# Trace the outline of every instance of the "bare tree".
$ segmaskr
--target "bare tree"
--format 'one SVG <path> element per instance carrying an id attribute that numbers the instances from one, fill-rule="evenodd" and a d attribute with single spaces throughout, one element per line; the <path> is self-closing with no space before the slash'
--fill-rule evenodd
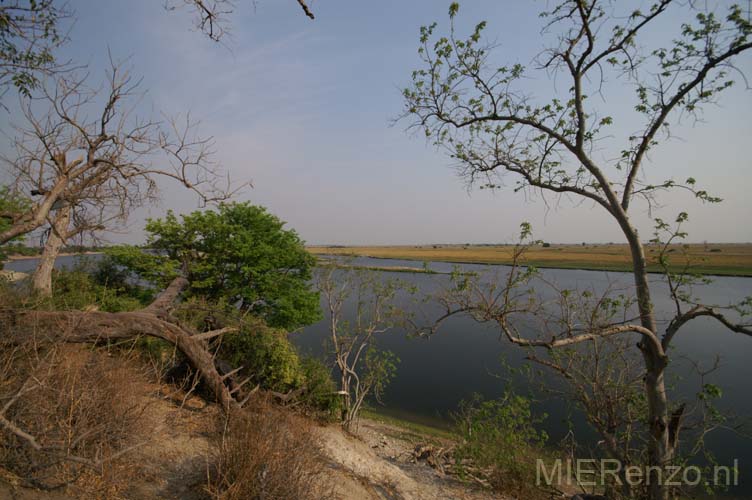
<path id="1" fill-rule="evenodd" d="M 507 338 L 518 345 L 551 350 L 629 333 L 638 335 L 643 367 L 643 386 L 649 425 L 647 463 L 651 465 L 649 499 L 668 499 L 670 489 L 658 478 L 662 468 L 674 462 L 680 418 L 675 418 L 666 391 L 665 372 L 670 360 L 667 350 L 680 327 L 700 315 L 714 318 L 735 332 L 750 334 L 750 326 L 730 321 L 718 308 L 695 304 L 685 310 L 683 297 L 677 296 L 678 311 L 662 334 L 653 307 L 643 243 L 628 213 L 635 199 L 645 200 L 650 208 L 659 192 L 681 187 L 707 203 L 721 200 L 696 187 L 694 178 L 648 183 L 643 176 L 649 152 L 669 135 L 670 121 L 693 115 L 733 84 L 734 61 L 751 47 L 752 25 L 739 5 L 730 5 L 726 12 L 702 11 L 697 3 L 659 0 L 646 9 L 620 13 L 621 4 L 590 0 L 564 0 L 543 15 L 547 20 L 543 35 L 554 34 L 554 42 L 533 64 L 544 76 L 563 75 L 569 83 L 567 91 L 546 101 L 526 94 L 523 82 L 530 72 L 520 64 L 500 66 L 491 62 L 492 45 L 481 41 L 486 22 L 481 22 L 466 40 L 456 37 L 453 24 L 449 36 L 432 39 L 436 24 L 422 28 L 420 55 L 426 66 L 413 73 L 413 84 L 404 91 L 406 115 L 451 155 L 468 181 L 498 188 L 505 173 L 516 178 L 516 190 L 534 191 L 589 201 L 607 211 L 629 244 L 632 259 L 637 317 L 617 324 L 558 324 L 564 328 L 546 338 L 526 339 L 510 320 L 516 301 L 500 289 L 494 306 L 505 304 L 493 315 Z M 604 164 L 595 157 L 614 120 L 587 96 L 599 93 L 605 95 L 612 81 L 633 87 L 636 97 L 635 111 L 644 119 L 644 129 L 631 135 L 616 159 Z M 673 9 L 695 14 L 680 26 L 671 46 L 647 50 L 639 44 L 644 32 Z M 449 11 L 452 21 L 459 10 L 455 2 Z"/>
<path id="2" fill-rule="evenodd" d="M 390 352 L 384 351 L 377 346 L 378 337 L 394 327 L 401 314 L 393 301 L 399 289 L 398 283 L 389 280 L 383 281 L 372 272 L 355 268 L 349 265 L 328 264 L 321 267 L 316 278 L 317 286 L 324 300 L 335 364 L 340 375 L 340 391 L 343 403 L 341 422 L 345 430 L 352 430 L 367 396 L 372 395 L 380 402 L 385 388 L 394 373 L 396 359 Z M 353 316 L 352 321 L 346 317 L 346 310 L 352 306 Z"/>
<path id="3" fill-rule="evenodd" d="M 180 6 L 189 8 L 194 12 L 196 28 L 210 39 L 217 42 L 221 41 L 224 36 L 228 34 L 230 23 L 228 18 L 233 12 L 235 8 L 235 0 L 166 0 L 164 5 L 166 10 L 170 11 L 175 10 Z M 313 20 L 315 17 L 305 0 L 296 0 L 306 16 Z"/>
<path id="4" fill-rule="evenodd" d="M 523 223 L 522 240 L 514 247 L 511 266 L 498 273 L 467 273 L 457 270 L 451 274 L 450 285 L 435 295 L 434 299 L 442 306 L 443 314 L 428 325 L 412 323 L 412 331 L 427 337 L 437 332 L 444 321 L 456 315 L 468 315 L 478 322 L 497 324 L 503 338 L 525 349 L 527 359 L 553 372 L 563 383 L 542 382 L 535 371 L 531 373 L 540 389 L 575 405 L 601 438 L 596 448 L 589 451 L 598 457 L 618 460 L 620 467 L 601 476 L 611 480 L 617 473 L 619 481 L 609 481 L 604 485 L 608 498 L 642 498 L 646 496 L 645 483 L 627 480 L 625 472 L 630 466 L 644 470 L 651 463 L 648 453 L 652 438 L 644 387 L 644 367 L 632 335 L 643 335 L 641 328 L 633 323 L 639 316 L 631 289 L 621 284 L 609 283 L 603 290 L 563 288 L 532 267 L 525 267 L 525 255 L 534 242 L 529 240 L 530 226 Z M 674 457 L 681 462 L 704 451 L 704 435 L 721 427 L 741 434 L 740 424 L 714 410 L 714 388 L 703 380 L 706 375 L 718 368 L 717 364 L 707 371 L 694 363 L 700 382 L 695 401 L 683 401 L 673 406 L 670 413 L 670 439 L 675 452 L 679 453 L 679 436 L 686 432 L 686 446 L 683 455 Z M 670 282 L 677 284 L 675 296 L 681 296 L 698 279 L 688 272 L 689 268 L 670 272 Z M 669 238 L 663 245 L 667 250 L 673 239 Z M 733 325 L 744 330 L 745 325 Z"/>
<path id="5" fill-rule="evenodd" d="M 16 191 L 32 196 L 37 200 L 23 212 L 0 214 L 11 222 L 0 234 L 0 243 L 30 232 L 49 222 L 50 229 L 42 258 L 33 281 L 36 290 L 49 295 L 51 289 L 51 270 L 60 248 L 73 236 L 112 228 L 114 221 L 124 221 L 133 209 L 157 198 L 159 177 L 175 181 L 198 196 L 202 203 L 226 200 L 235 190 L 220 174 L 218 166 L 211 160 L 212 140 L 196 137 L 195 124 L 188 115 L 183 122 L 142 120 L 134 115 L 133 105 L 136 101 L 138 84 L 119 66 L 113 64 L 108 76 L 107 92 L 101 93 L 86 86 L 86 78 L 60 77 L 52 88 L 44 88 L 40 99 L 23 100 L 23 108 L 26 125 L 18 130 L 14 157 L 4 159 Z M 41 114 L 37 111 L 42 105 L 48 109 Z"/>

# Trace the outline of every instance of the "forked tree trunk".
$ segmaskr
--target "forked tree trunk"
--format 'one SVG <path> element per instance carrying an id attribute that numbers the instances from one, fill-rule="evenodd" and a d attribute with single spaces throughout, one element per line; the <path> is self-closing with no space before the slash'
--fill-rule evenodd
<path id="1" fill-rule="evenodd" d="M 340 423 L 346 430 L 350 430 L 350 425 L 352 421 L 350 385 L 350 377 L 341 363 L 338 363 L 338 367 L 341 372 L 340 393 L 342 394 L 342 405 L 340 419 Z"/>
<path id="2" fill-rule="evenodd" d="M 32 285 L 33 289 L 37 294 L 47 297 L 52 294 L 52 274 L 55 262 L 65 242 L 69 228 L 70 218 L 70 207 L 66 206 L 58 210 L 51 228 L 40 259 L 32 279 Z"/>

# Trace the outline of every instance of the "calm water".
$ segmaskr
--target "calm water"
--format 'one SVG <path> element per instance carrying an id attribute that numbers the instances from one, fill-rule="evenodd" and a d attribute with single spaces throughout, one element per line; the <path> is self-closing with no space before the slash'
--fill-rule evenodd
<path id="1" fill-rule="evenodd" d="M 477 392 L 488 398 L 500 397 L 509 378 L 500 361 L 515 367 L 525 363 L 523 350 L 500 338 L 500 332 L 491 325 L 480 324 L 468 318 L 452 318 L 431 338 L 409 338 L 401 331 L 383 336 L 380 345 L 395 352 L 401 360 L 396 378 L 387 390 L 384 411 L 401 417 L 446 426 L 459 402 Z M 730 332 L 713 320 L 699 319 L 686 325 L 675 338 L 669 379 L 674 386 L 672 395 L 694 395 L 701 385 L 687 358 L 698 362 L 704 370 L 714 364 L 716 355 L 720 357 L 721 368 L 706 378 L 706 382 L 715 383 L 724 390 L 718 406 L 729 413 L 752 419 L 752 402 L 749 385 L 752 380 L 752 338 Z M 721 464 L 731 464 L 738 458 L 742 484 L 732 492 L 738 497 L 752 498 L 752 480 L 743 481 L 748 472 L 752 472 L 752 439 L 742 438 L 733 432 L 720 430 L 709 435 L 708 443 Z M 552 444 L 566 436 L 571 421 L 577 441 L 591 444 L 598 441 L 578 414 L 573 415 L 563 401 L 542 396 L 535 409 L 549 416 L 541 426 L 549 433 Z M 607 287 L 632 289 L 632 276 L 625 273 L 547 269 L 542 274 L 562 287 L 603 291 Z M 712 284 L 693 290 L 707 304 L 722 304 L 737 301 L 752 294 L 752 278 L 717 277 Z M 326 324 L 322 321 L 292 336 L 301 351 L 320 356 L 325 354 Z M 448 284 L 449 276 L 442 275 L 384 272 L 383 276 L 402 280 L 418 286 L 424 292 L 435 292 Z M 656 275 L 652 278 L 655 307 L 660 317 L 668 318 L 671 308 L 665 283 Z M 420 263 L 399 260 L 359 258 L 353 263 L 362 265 L 420 267 Z M 506 274 L 506 266 L 461 265 L 462 270 L 478 272 L 488 279 Z M 523 393 L 535 387 L 529 380 L 514 380 L 515 390 Z M 429 265 L 435 271 L 451 271 L 453 264 L 434 262 Z M 429 314 L 438 317 L 440 311 L 435 307 Z M 406 308 L 417 307 L 405 301 Z"/>
<path id="2" fill-rule="evenodd" d="M 499 338 L 499 331 L 490 325 L 479 324 L 467 318 L 453 318 L 444 324 L 437 334 L 429 338 L 409 338 L 400 331 L 381 336 L 381 345 L 397 354 L 401 361 L 395 379 L 387 389 L 384 411 L 405 418 L 441 425 L 449 425 L 451 412 L 455 410 L 459 402 L 477 392 L 488 398 L 499 397 L 508 381 L 501 359 L 513 367 L 524 363 L 524 351 Z M 752 397 L 749 386 L 752 381 L 752 338 L 730 332 L 710 319 L 698 319 L 685 326 L 675 339 L 669 376 L 674 386 L 671 390 L 672 395 L 692 395 L 698 391 L 699 381 L 686 359 L 692 359 L 703 367 L 712 367 L 716 356 L 720 357 L 721 367 L 705 379 L 719 385 L 724 393 L 717 406 L 724 410 L 745 418 L 752 418 Z M 709 436 L 708 444 L 721 464 L 731 464 L 738 459 L 742 484 L 730 492 L 739 498 L 752 498 L 752 440 L 720 429 Z M 545 398 L 536 404 L 536 411 L 550 415 L 541 426 L 549 433 L 552 444 L 558 441 L 567 433 L 570 421 L 578 441 L 594 443 L 593 436 L 579 415 L 572 415 L 563 401 Z M 632 284 L 631 275 L 624 273 L 551 269 L 542 271 L 546 278 L 555 281 L 560 287 L 602 290 L 609 286 L 629 288 Z M 737 301 L 752 294 L 752 278 L 716 277 L 713 283 L 693 290 L 706 303 L 723 304 Z M 301 352 L 317 356 L 325 356 L 326 323 L 322 321 L 291 336 Z M 418 286 L 425 293 L 435 292 L 447 284 L 449 277 L 442 275 L 384 272 L 383 276 L 402 280 Z M 656 311 L 665 318 L 671 309 L 665 283 L 656 275 L 652 279 Z M 357 258 L 355 264 L 382 266 L 420 266 L 417 262 L 386 259 Z M 461 265 L 463 270 L 480 272 L 489 277 L 506 272 L 505 266 Z M 6 264 L 7 270 L 28 271 L 34 268 L 35 260 L 24 260 Z M 434 262 L 429 265 L 436 271 L 451 271 L 453 264 Z M 521 392 L 531 389 L 528 381 L 515 380 L 515 389 Z M 72 266 L 78 257 L 59 258 L 58 266 Z M 420 311 L 434 317 L 440 312 L 423 305 Z M 404 307 L 417 307 L 411 302 L 405 302 Z"/>

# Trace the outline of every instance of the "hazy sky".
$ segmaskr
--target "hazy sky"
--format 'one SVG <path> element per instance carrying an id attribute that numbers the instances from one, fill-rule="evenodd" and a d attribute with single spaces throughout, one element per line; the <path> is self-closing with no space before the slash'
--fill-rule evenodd
<path id="1" fill-rule="evenodd" d="M 93 77 L 103 75 L 108 47 L 116 58 L 130 57 L 134 74 L 141 75 L 148 94 L 142 108 L 173 113 L 189 111 L 202 121 L 202 132 L 216 137 L 218 158 L 234 179 L 253 181 L 254 188 L 239 197 L 268 207 L 311 243 L 394 244 L 445 242 L 510 242 L 522 220 L 532 221 L 537 238 L 555 242 L 622 241 L 619 232 L 601 210 L 586 202 L 577 206 L 563 199 L 557 208 L 506 189 L 495 193 L 468 189 L 451 168 L 450 160 L 420 137 L 405 133 L 406 123 L 391 124 L 402 108 L 400 92 L 419 63 L 416 51 L 419 26 L 437 20 L 442 33 L 446 32 L 448 0 L 383 0 L 376 2 L 345 0 L 310 0 L 317 20 L 306 19 L 294 0 L 238 1 L 232 20 L 232 35 L 223 47 L 193 31 L 189 12 L 166 12 L 157 0 L 71 0 L 78 17 L 65 53 L 75 60 L 88 63 Z M 752 94 L 739 86 L 723 96 L 719 106 L 706 110 L 704 122 L 674 129 L 679 138 L 655 151 L 649 168 L 651 181 L 694 176 L 708 191 L 725 199 L 721 205 L 705 206 L 685 194 L 666 196 L 660 215 L 671 219 L 680 209 L 689 211 L 692 241 L 752 241 L 752 214 L 749 142 L 752 137 Z M 489 21 L 487 33 L 499 42 L 498 60 L 526 63 L 544 47 L 537 15 L 546 2 L 464 0 L 460 14 L 460 28 L 465 29 L 483 18 Z M 169 207 L 181 213 L 196 208 L 195 201 L 177 186 L 165 186 L 163 204 L 133 214 L 127 234 L 114 237 L 117 241 L 141 242 L 144 216 L 161 216 Z M 604 95 L 600 105 L 617 119 L 616 136 L 629 134 L 619 123 L 620 113 L 634 106 L 620 92 Z M 634 214 L 646 239 L 652 226 L 643 209 Z M 531 80 L 529 89 L 545 92 L 555 83 Z M 749 54 L 740 65 L 751 68 Z"/>

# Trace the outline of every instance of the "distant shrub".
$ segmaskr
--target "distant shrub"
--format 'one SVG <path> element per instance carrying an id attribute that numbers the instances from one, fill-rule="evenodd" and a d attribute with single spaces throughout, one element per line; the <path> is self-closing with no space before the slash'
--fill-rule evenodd
<path id="1" fill-rule="evenodd" d="M 123 295 L 121 290 L 100 285 L 92 277 L 85 268 L 76 268 L 72 270 L 56 270 L 52 277 L 52 285 L 53 293 L 45 305 L 51 309 L 74 310 L 81 310 L 89 308 L 95 308 L 103 311 L 112 312 L 131 311 L 143 307 L 143 303 L 138 298 L 128 295 Z"/>
<path id="2" fill-rule="evenodd" d="M 722 252 L 722 249 L 718 248 L 711 248 L 709 251 L 712 253 L 718 253 Z"/>
<path id="3" fill-rule="evenodd" d="M 536 468 L 535 459 L 540 456 L 540 452 L 547 438 L 546 432 L 535 430 L 535 424 L 541 421 L 533 416 L 529 399 L 507 392 L 502 398 L 495 400 L 484 400 L 477 394 L 469 401 L 463 401 L 455 417 L 458 432 L 462 438 L 462 443 L 457 449 L 455 456 L 459 465 L 469 460 L 478 469 L 489 471 L 487 479 L 494 490 L 522 498 L 536 498 L 543 493 L 535 489 L 536 479 Z"/>
<path id="4" fill-rule="evenodd" d="M 542 245 L 542 247 L 547 248 L 551 247 L 551 244 L 547 242 L 543 242 Z"/>

